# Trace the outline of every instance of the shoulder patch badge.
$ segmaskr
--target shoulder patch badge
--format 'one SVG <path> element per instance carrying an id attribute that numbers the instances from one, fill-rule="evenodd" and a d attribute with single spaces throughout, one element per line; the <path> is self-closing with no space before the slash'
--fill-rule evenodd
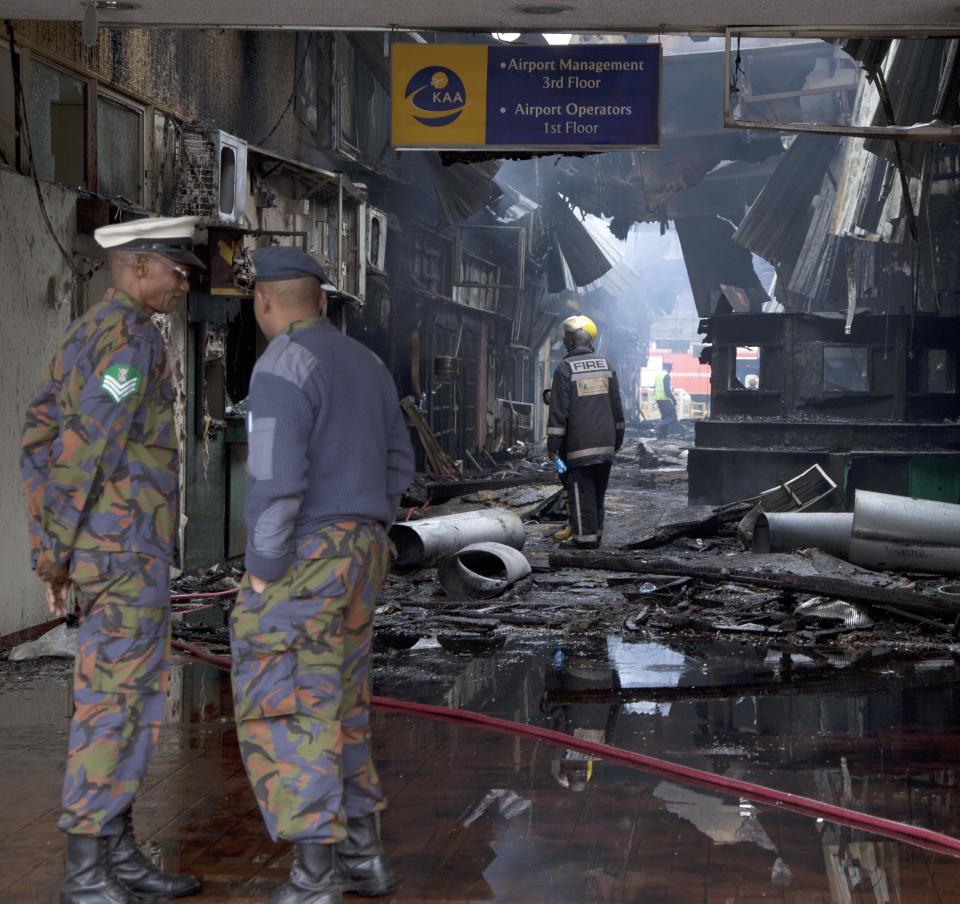
<path id="1" fill-rule="evenodd" d="M 114 365 L 106 370 L 103 375 L 100 384 L 105 393 L 112 398 L 114 402 L 119 404 L 135 394 L 141 385 L 142 376 L 132 365 Z"/>

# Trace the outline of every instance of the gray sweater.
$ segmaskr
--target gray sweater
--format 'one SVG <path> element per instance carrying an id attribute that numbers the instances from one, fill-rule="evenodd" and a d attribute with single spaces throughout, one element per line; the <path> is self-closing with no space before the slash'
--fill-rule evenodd
<path id="1" fill-rule="evenodd" d="M 393 523 L 400 498 L 414 474 L 413 450 L 393 379 L 381 361 L 363 345 L 341 334 L 324 317 L 298 322 L 286 332 L 275 336 L 254 368 L 248 402 L 249 478 L 245 515 L 248 532 L 246 567 L 252 575 L 271 582 L 283 576 L 296 559 L 296 540 L 338 521 Z"/>

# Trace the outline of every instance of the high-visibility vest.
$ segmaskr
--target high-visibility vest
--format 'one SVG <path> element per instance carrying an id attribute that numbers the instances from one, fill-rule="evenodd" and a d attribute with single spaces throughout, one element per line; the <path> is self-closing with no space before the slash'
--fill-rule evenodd
<path id="1" fill-rule="evenodd" d="M 666 390 L 665 385 L 667 374 L 661 371 L 661 372 L 657 374 L 655 381 L 655 401 L 672 401 L 671 397 Z"/>

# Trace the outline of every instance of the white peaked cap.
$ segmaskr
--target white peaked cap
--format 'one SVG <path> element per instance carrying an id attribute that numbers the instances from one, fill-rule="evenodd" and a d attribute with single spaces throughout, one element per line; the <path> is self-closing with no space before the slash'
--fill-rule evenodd
<path id="1" fill-rule="evenodd" d="M 177 217 L 158 217 L 138 219 L 101 227 L 95 230 L 94 237 L 100 246 L 109 250 L 126 250 L 156 253 L 195 266 L 203 267 L 202 262 L 192 252 L 193 234 L 200 217 L 192 216 Z"/>

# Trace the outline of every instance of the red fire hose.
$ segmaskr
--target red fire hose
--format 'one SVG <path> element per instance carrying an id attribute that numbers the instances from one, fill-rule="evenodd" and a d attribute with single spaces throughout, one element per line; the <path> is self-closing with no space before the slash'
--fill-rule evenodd
<path id="1" fill-rule="evenodd" d="M 726 777 L 604 744 L 579 739 L 564 733 L 472 712 L 372 695 L 371 706 L 414 716 L 477 726 L 592 755 L 650 773 L 674 779 L 726 794 L 745 798 L 758 803 L 837 823 L 914 845 L 936 853 L 960 856 L 960 840 L 939 832 L 864 813 L 756 784 Z M 174 640 L 175 647 L 221 669 L 230 671 L 231 659 L 213 655 L 189 643 Z"/>
<path id="2" fill-rule="evenodd" d="M 237 594 L 239 588 L 230 588 L 221 591 L 194 593 L 179 593 L 170 595 L 170 601 L 174 602 L 190 600 L 200 600 L 221 598 Z"/>

